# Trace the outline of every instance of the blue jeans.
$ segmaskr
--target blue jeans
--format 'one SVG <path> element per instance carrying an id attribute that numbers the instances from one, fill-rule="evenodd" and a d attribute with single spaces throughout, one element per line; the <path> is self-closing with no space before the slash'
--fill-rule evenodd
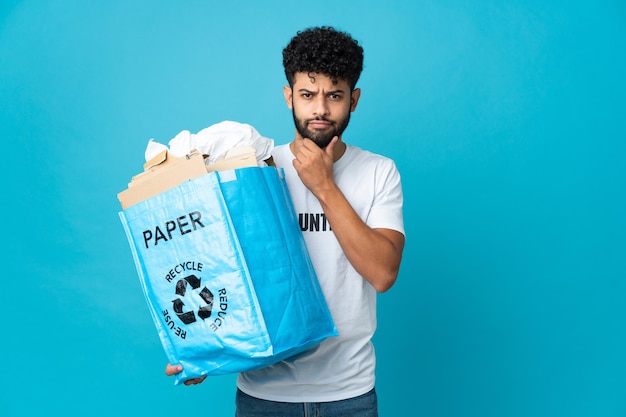
<path id="1" fill-rule="evenodd" d="M 278 402 L 259 399 L 248 395 L 238 389 L 236 396 L 236 410 L 235 417 L 378 417 L 377 396 L 374 389 L 364 395 L 344 400 L 328 402 L 312 403 L 296 403 Z"/>

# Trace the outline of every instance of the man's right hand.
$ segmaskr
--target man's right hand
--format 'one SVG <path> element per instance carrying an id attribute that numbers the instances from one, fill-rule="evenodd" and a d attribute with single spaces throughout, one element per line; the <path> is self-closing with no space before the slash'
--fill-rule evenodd
<path id="1" fill-rule="evenodd" d="M 181 372 L 182 372 L 183 368 L 181 365 L 172 365 L 168 363 L 165 370 L 165 374 L 168 376 L 173 376 Z M 201 383 L 206 379 L 206 376 L 205 376 L 198 378 L 194 378 L 184 381 L 184 385 L 189 386 L 189 385 L 193 385 Z"/>

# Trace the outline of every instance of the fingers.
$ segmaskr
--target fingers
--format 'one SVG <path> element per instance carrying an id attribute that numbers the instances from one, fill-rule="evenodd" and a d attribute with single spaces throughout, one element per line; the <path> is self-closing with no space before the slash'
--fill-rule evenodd
<path id="1" fill-rule="evenodd" d="M 325 149 L 324 149 L 327 155 L 332 159 L 334 158 L 334 147 L 335 145 L 338 141 L 338 136 L 334 136 L 330 143 L 329 143 Z"/>
<path id="2" fill-rule="evenodd" d="M 165 374 L 168 376 L 172 376 L 182 372 L 183 368 L 181 365 L 172 365 L 168 363 L 165 370 Z"/>
<path id="3" fill-rule="evenodd" d="M 165 372 L 167 376 L 172 376 L 182 372 L 183 368 L 181 365 L 172 365 L 168 363 L 166 367 Z M 194 385 L 202 383 L 206 378 L 206 376 L 202 377 L 196 378 L 194 378 L 184 381 L 184 385 L 188 386 L 190 385 Z"/>
<path id="4" fill-rule="evenodd" d="M 302 143 L 303 146 L 300 148 L 299 153 L 301 155 L 309 155 L 313 152 L 317 151 L 320 149 L 318 145 L 313 141 L 310 139 L 305 138 Z"/>
<path id="5" fill-rule="evenodd" d="M 206 375 L 205 377 L 195 378 L 190 379 L 185 381 L 184 384 L 186 386 L 199 384 L 203 382 L 206 378 Z"/>
<path id="6" fill-rule="evenodd" d="M 334 148 L 336 144 L 339 140 L 339 136 L 334 136 L 330 143 L 323 149 L 318 146 L 317 143 L 310 139 L 306 138 L 303 139 L 301 148 L 300 148 L 298 153 L 295 155 L 297 159 L 298 156 L 306 158 L 313 158 L 317 155 L 321 155 L 325 154 L 327 156 L 332 160 L 334 155 Z"/>

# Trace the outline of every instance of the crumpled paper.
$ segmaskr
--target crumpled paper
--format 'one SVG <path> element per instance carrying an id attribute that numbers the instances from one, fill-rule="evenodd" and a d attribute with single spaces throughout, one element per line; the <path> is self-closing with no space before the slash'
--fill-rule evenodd
<path id="1" fill-rule="evenodd" d="M 164 150 L 177 157 L 183 157 L 195 149 L 204 155 L 209 155 L 205 160 L 207 165 L 211 164 L 224 157 L 228 151 L 234 147 L 247 145 L 255 148 L 257 161 L 261 167 L 266 165 L 265 160 L 269 159 L 274 146 L 274 140 L 261 136 L 255 128 L 247 124 L 231 121 L 222 121 L 199 131 L 196 135 L 187 130 L 180 131 L 167 145 L 157 142 L 152 138 L 149 142 L 145 152 L 145 158 L 147 162 Z"/>

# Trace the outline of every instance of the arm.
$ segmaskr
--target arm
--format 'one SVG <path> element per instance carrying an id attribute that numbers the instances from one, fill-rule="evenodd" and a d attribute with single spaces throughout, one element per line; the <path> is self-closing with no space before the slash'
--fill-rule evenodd
<path id="1" fill-rule="evenodd" d="M 397 277 L 404 246 L 404 235 L 398 231 L 386 229 L 372 229 L 363 222 L 352 207 L 334 181 L 332 171 L 334 156 L 337 151 L 334 147 L 343 145 L 336 137 L 325 149 L 321 149 L 312 141 L 305 139 L 296 147 L 294 166 L 305 186 L 318 198 L 332 229 L 348 259 L 357 272 L 373 285 L 378 292 L 387 291 L 394 283 Z"/>

